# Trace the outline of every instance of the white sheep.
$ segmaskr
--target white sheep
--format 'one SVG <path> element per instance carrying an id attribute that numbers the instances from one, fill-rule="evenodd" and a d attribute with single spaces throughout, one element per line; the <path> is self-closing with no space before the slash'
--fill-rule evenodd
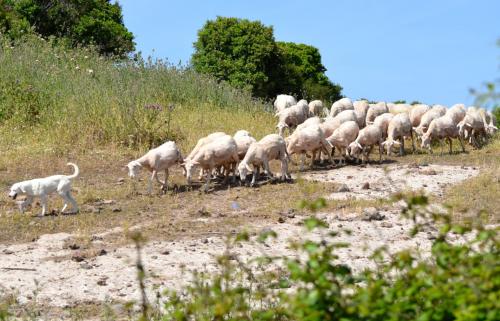
<path id="1" fill-rule="evenodd" d="M 330 117 L 334 117 L 341 112 L 347 110 L 353 110 L 354 108 L 351 99 L 347 98 L 343 98 L 339 100 L 338 100 L 332 104 L 330 112 Z"/>
<path id="2" fill-rule="evenodd" d="M 412 108 L 413 107 L 409 104 L 400 103 L 396 104 L 392 103 L 388 103 L 387 106 L 390 113 L 394 114 L 405 113 L 409 113 L 409 112 Z"/>
<path id="3" fill-rule="evenodd" d="M 299 130 L 306 127 L 313 125 L 318 125 L 322 123 L 322 119 L 316 116 L 315 117 L 311 117 L 307 119 L 302 123 L 297 126 L 296 129 L 297 130 Z"/>
<path id="4" fill-rule="evenodd" d="M 319 125 L 312 125 L 295 132 L 285 140 L 287 144 L 287 152 L 290 156 L 294 154 L 302 154 L 300 169 L 302 171 L 304 167 L 305 160 L 305 156 L 306 152 L 312 152 L 312 160 L 311 167 L 313 167 L 316 156 L 316 151 L 321 150 L 327 154 L 330 161 L 333 163 L 331 156 L 331 148 L 330 144 L 326 141 L 324 133 L 321 129 Z"/>
<path id="5" fill-rule="evenodd" d="M 379 149 L 379 164 L 382 160 L 382 144 L 383 140 L 382 135 L 382 129 L 378 126 L 371 124 L 360 130 L 356 140 L 349 144 L 347 148 L 347 154 L 352 157 L 358 157 L 361 153 L 362 157 L 362 163 L 366 163 L 369 159 L 369 155 L 374 145 L 378 145 Z"/>
<path id="6" fill-rule="evenodd" d="M 382 135 L 384 139 L 387 137 L 387 133 L 389 124 L 392 119 L 393 119 L 394 115 L 394 114 L 389 113 L 385 113 L 376 117 L 373 123 L 373 125 L 375 125 L 381 128 L 382 132 Z"/>
<path id="7" fill-rule="evenodd" d="M 353 104 L 354 110 L 356 114 L 358 126 L 363 129 L 366 125 L 366 118 L 367 112 L 370 106 L 369 107 L 368 101 L 364 100 L 360 100 L 358 101 L 354 101 Z"/>
<path id="8" fill-rule="evenodd" d="M 369 108 L 367 112 L 366 117 L 365 124 L 368 125 L 373 124 L 373 122 L 377 116 L 382 115 L 380 114 L 388 113 L 389 111 L 385 102 L 380 102 L 376 104 L 369 104 Z"/>
<path id="9" fill-rule="evenodd" d="M 475 147 L 478 148 L 480 147 L 480 143 L 477 139 L 485 139 L 487 126 L 485 126 L 484 120 L 479 110 L 477 109 L 472 109 L 467 112 L 463 120 L 459 122 L 457 126 L 460 137 L 465 138 L 465 139 L 470 138 L 469 142 Z"/>
<path id="10" fill-rule="evenodd" d="M 412 124 L 412 127 L 416 128 L 420 125 L 421 119 L 424 114 L 431 109 L 431 107 L 425 104 L 415 104 L 411 109 L 409 113 L 409 117 Z"/>
<path id="11" fill-rule="evenodd" d="M 492 113 L 483 108 L 479 108 L 478 111 L 482 118 L 485 126 L 485 130 L 486 134 L 490 135 L 490 136 L 494 134 L 498 129 L 496 125 L 496 116 Z"/>
<path id="12" fill-rule="evenodd" d="M 193 157 L 203 145 L 210 143 L 220 137 L 226 136 L 227 134 L 223 132 L 215 132 L 211 134 L 210 134 L 205 137 L 201 138 L 197 141 L 197 143 L 193 149 L 184 160 L 184 162 L 185 162 Z M 199 178 L 201 179 L 203 175 L 203 169 L 200 170 Z M 183 165 L 183 173 L 184 177 L 186 175 L 185 168 Z"/>
<path id="13" fill-rule="evenodd" d="M 338 114 L 334 117 L 329 117 L 325 118 L 324 122 L 320 124 L 320 128 L 324 131 L 325 137 L 327 137 L 333 134 L 333 132 L 345 122 L 350 121 L 356 121 L 357 123 L 358 119 L 356 113 L 354 110 L 344 110 Z"/>
<path id="14" fill-rule="evenodd" d="M 436 108 L 433 107 L 424 114 L 421 118 L 420 125 L 415 128 L 414 129 L 415 133 L 420 137 L 426 132 L 432 121 L 433 120 L 445 115 L 446 111 L 441 108 L 440 107 Z M 434 105 L 437 106 L 441 106 L 439 105 Z"/>
<path id="15" fill-rule="evenodd" d="M 286 150 L 286 144 L 284 139 L 280 136 L 276 134 L 271 134 L 264 137 L 259 141 L 251 144 L 245 156 L 238 166 L 241 181 L 245 181 L 248 172 L 253 172 L 253 178 L 252 176 L 251 187 L 255 184 L 257 176 L 259 172 L 259 168 L 263 167 L 265 172 L 268 176 L 273 177 L 272 173 L 269 166 L 269 161 L 274 160 L 281 160 L 281 179 L 284 180 L 289 177 L 288 170 L 288 156 Z M 253 169 L 249 166 L 252 165 Z"/>
<path id="16" fill-rule="evenodd" d="M 413 129 L 408 113 L 401 113 L 396 115 L 395 115 L 389 123 L 387 132 L 388 136 L 386 140 L 382 144 L 387 150 L 387 154 L 391 155 L 393 145 L 394 146 L 399 147 L 401 157 L 404 153 L 404 138 L 411 137 L 413 152 L 415 152 L 415 146 L 413 136 Z M 400 142 L 397 141 L 399 138 Z"/>
<path id="17" fill-rule="evenodd" d="M 438 104 L 434 104 L 436 105 L 433 105 L 431 109 L 437 110 L 441 116 L 445 115 L 448 109 L 446 106 Z"/>
<path id="18" fill-rule="evenodd" d="M 342 159 L 345 165 L 345 157 L 347 154 L 346 150 L 350 143 L 352 143 L 357 137 L 360 129 L 358 123 L 355 121 L 346 121 L 336 129 L 331 136 L 327 137 L 326 139 L 333 147 L 338 149 L 341 156 L 339 163 L 339 165 L 342 165 Z"/>
<path id="19" fill-rule="evenodd" d="M 294 128 L 305 121 L 308 117 L 308 105 L 305 109 L 303 105 L 297 104 L 275 114 L 275 116 L 279 118 L 277 126 L 280 136 L 284 137 L 284 131 L 286 127 L 290 129 Z"/>
<path id="20" fill-rule="evenodd" d="M 450 150 L 450 155 L 452 152 L 452 138 L 458 138 L 462 148 L 462 151 L 465 152 L 463 143 L 462 138 L 459 134 L 459 129 L 450 116 L 445 115 L 438 118 L 432 120 L 427 131 L 421 137 L 422 141 L 421 148 L 427 148 L 431 154 L 432 153 L 431 142 L 434 139 L 438 139 L 441 145 L 441 156 L 443 153 L 443 147 L 444 149 L 443 140 L 445 139 L 449 142 Z"/>
<path id="21" fill-rule="evenodd" d="M 141 168 L 144 168 L 151 172 L 152 174 L 148 182 L 148 193 L 152 193 L 152 182 L 155 180 L 162 185 L 162 189 L 167 189 L 168 187 L 169 168 L 176 164 L 181 164 L 183 160 L 181 153 L 174 141 L 169 141 L 151 150 L 146 153 L 146 154 L 139 158 L 128 163 L 127 165 L 129 178 L 135 178 Z M 158 172 L 165 170 L 165 180 L 162 182 L 158 177 Z"/>
<path id="22" fill-rule="evenodd" d="M 256 139 L 253 137 L 251 135 L 248 131 L 244 130 L 238 130 L 233 137 L 235 141 L 236 142 L 238 155 L 240 160 L 243 159 L 249 147 L 252 143 L 256 142 Z"/>
<path id="23" fill-rule="evenodd" d="M 193 173 L 196 167 L 201 167 L 204 171 L 206 175 L 206 182 L 204 188 L 207 192 L 209 185 L 212 171 L 216 168 L 222 166 L 226 169 L 226 180 L 228 175 L 229 169 L 233 169 L 233 182 L 235 178 L 236 165 L 239 160 L 236 143 L 233 137 L 226 135 L 217 138 L 211 142 L 203 145 L 199 149 L 192 158 L 185 161 L 184 165 L 186 172 L 186 176 L 188 185 L 191 185 Z"/>
<path id="24" fill-rule="evenodd" d="M 451 108 L 447 110 L 445 115 L 446 115 L 450 116 L 455 124 L 457 124 L 465 118 L 466 112 L 465 105 L 461 104 L 456 104 L 451 107 Z"/>
<path id="25" fill-rule="evenodd" d="M 314 100 L 309 103 L 309 115 L 312 116 L 321 116 L 324 107 L 322 101 L 320 100 Z"/>
<path id="26" fill-rule="evenodd" d="M 296 99 L 292 96 L 288 95 L 281 94 L 283 95 L 278 95 L 275 101 L 274 102 L 274 107 L 276 112 L 279 112 L 287 108 L 297 104 L 297 103 Z"/>

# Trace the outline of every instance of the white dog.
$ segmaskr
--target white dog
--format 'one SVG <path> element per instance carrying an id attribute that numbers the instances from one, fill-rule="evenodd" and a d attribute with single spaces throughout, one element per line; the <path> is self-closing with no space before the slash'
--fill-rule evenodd
<path id="1" fill-rule="evenodd" d="M 65 211 L 70 202 L 73 210 L 71 213 L 78 213 L 78 207 L 76 202 L 72 197 L 70 193 L 71 189 L 71 180 L 75 178 L 79 175 L 79 170 L 78 166 L 72 163 L 67 163 L 67 165 L 74 167 L 74 173 L 71 175 L 57 175 L 20 182 L 13 184 L 10 190 L 9 197 L 15 200 L 19 194 L 24 194 L 28 197 L 20 205 L 21 212 L 24 212 L 25 208 L 31 204 L 34 197 L 39 197 L 41 201 L 42 209 L 41 215 L 44 216 L 47 212 L 47 199 L 49 194 L 56 192 L 64 199 L 64 205 L 61 212 Z"/>

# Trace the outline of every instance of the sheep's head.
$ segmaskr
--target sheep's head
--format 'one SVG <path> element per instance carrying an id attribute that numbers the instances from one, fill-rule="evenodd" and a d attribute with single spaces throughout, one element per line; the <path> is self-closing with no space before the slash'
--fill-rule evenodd
<path id="1" fill-rule="evenodd" d="M 419 127 L 413 127 L 413 131 L 416 133 L 419 138 L 424 134 L 424 130 L 423 127 L 417 126 Z"/>
<path id="2" fill-rule="evenodd" d="M 277 126 L 276 127 L 278 130 L 280 136 L 284 137 L 284 132 L 285 128 L 289 128 L 289 126 L 284 122 L 279 122 Z"/>
<path id="3" fill-rule="evenodd" d="M 430 148 L 431 139 L 430 135 L 424 134 L 421 138 L 422 142 L 421 144 L 421 148 Z"/>
<path id="4" fill-rule="evenodd" d="M 199 162 L 191 160 L 187 160 L 183 165 L 185 170 L 185 173 L 188 185 L 191 185 L 193 175 L 197 166 L 199 166 Z"/>
<path id="5" fill-rule="evenodd" d="M 386 147 L 387 152 L 387 156 L 388 154 L 390 156 L 392 152 L 392 148 L 395 147 L 400 147 L 401 145 L 401 143 L 397 141 L 391 140 L 387 140 L 382 143 L 382 145 L 385 149 Z"/>
<path id="6" fill-rule="evenodd" d="M 138 174 L 142 166 L 140 163 L 134 160 L 134 161 L 129 162 L 126 166 L 128 169 L 128 174 L 130 178 L 135 178 Z"/>
<path id="7" fill-rule="evenodd" d="M 248 164 L 243 164 L 245 163 L 241 162 L 240 163 L 238 166 L 238 170 L 240 177 L 240 179 L 243 183 L 246 179 L 246 175 L 247 177 L 248 172 L 252 172 L 252 170 Z"/>
<path id="8" fill-rule="evenodd" d="M 360 154 L 362 150 L 362 146 L 357 141 L 353 141 L 355 142 L 350 143 L 348 147 L 347 146 L 347 151 L 346 151 L 349 156 L 356 156 Z"/>
<path id="9" fill-rule="evenodd" d="M 496 126 L 492 125 L 487 125 L 487 129 L 486 130 L 489 135 L 494 135 L 497 130 L 498 132 L 498 128 Z"/>

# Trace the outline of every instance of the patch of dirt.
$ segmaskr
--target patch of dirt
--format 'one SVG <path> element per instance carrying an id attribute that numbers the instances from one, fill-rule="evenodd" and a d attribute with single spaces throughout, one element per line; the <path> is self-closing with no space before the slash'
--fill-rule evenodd
<path id="1" fill-rule="evenodd" d="M 334 192 L 329 195 L 328 199 L 344 200 L 347 199 L 373 199 L 386 198 L 395 193 L 403 191 L 423 191 L 429 195 L 441 197 L 446 187 L 474 177 L 478 175 L 480 171 L 477 167 L 472 167 L 428 164 L 423 166 L 414 164 L 404 165 L 399 164 L 386 166 L 374 165 L 367 165 L 366 167 L 354 166 L 348 166 L 328 171 L 320 171 L 302 175 L 303 179 L 341 184 Z"/>

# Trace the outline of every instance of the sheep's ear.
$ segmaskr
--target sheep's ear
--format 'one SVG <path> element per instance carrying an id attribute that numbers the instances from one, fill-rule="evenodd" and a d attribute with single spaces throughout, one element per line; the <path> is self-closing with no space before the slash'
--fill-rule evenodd
<path id="1" fill-rule="evenodd" d="M 396 141 L 393 142 L 394 146 L 398 147 L 402 144 L 400 142 Z"/>
<path id="2" fill-rule="evenodd" d="M 356 144 L 361 150 L 362 148 L 362 147 L 360 143 L 358 142 L 356 142 Z"/>
<path id="3" fill-rule="evenodd" d="M 245 164 L 245 166 L 248 171 L 252 171 L 252 170 L 248 164 Z"/>

